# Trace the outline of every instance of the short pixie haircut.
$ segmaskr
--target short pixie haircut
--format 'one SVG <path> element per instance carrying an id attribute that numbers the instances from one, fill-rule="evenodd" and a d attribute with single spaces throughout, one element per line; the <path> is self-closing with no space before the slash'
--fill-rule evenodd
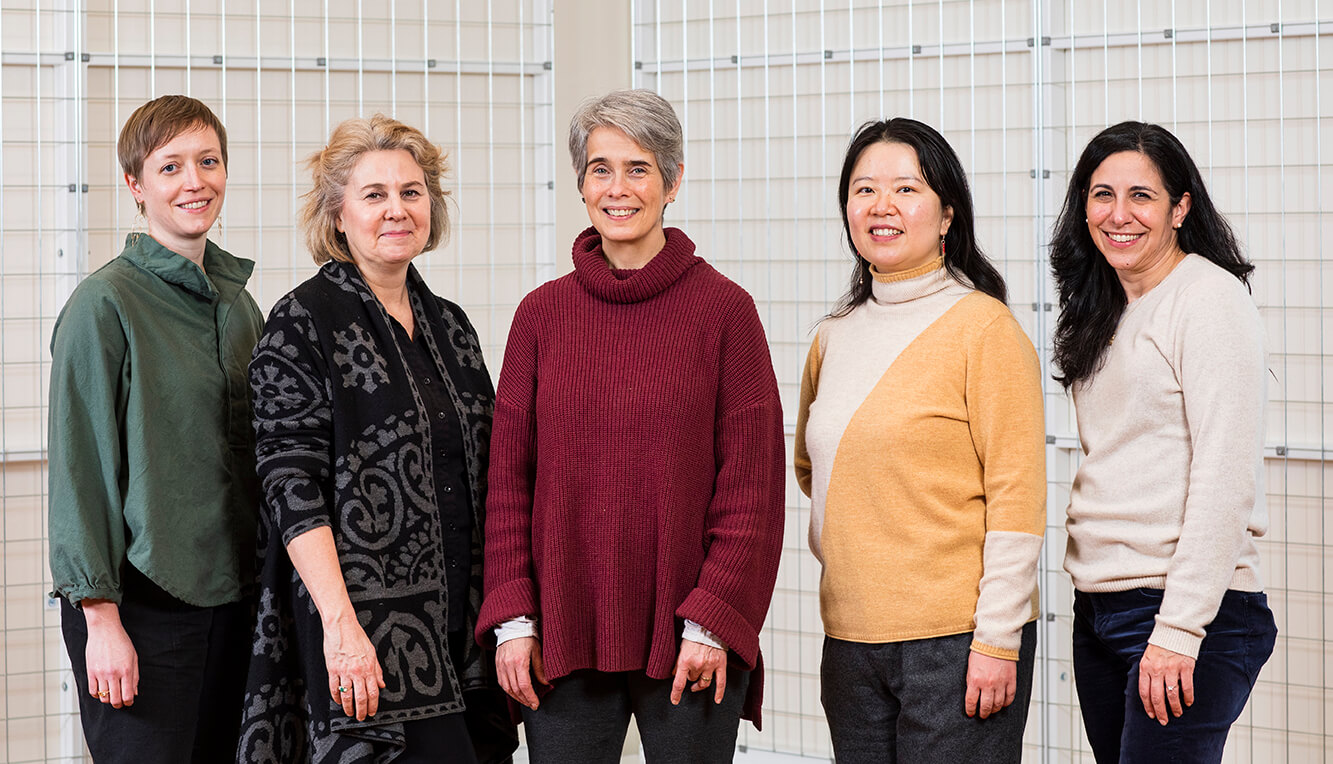
<path id="1" fill-rule="evenodd" d="M 303 230 L 307 246 L 316 264 L 322 265 L 330 260 L 353 262 L 345 234 L 337 230 L 337 223 L 344 201 L 344 189 L 356 164 L 365 153 L 376 151 L 406 150 L 423 172 L 430 203 L 430 233 L 422 251 L 430 251 L 448 237 L 449 221 L 446 205 L 447 194 L 442 188 L 441 181 L 448 169 L 446 153 L 416 129 L 382 114 L 377 114 L 369 118 L 355 118 L 344 121 L 335 128 L 326 147 L 309 157 L 305 164 L 312 170 L 313 188 L 303 196 L 305 202 L 299 214 L 299 224 Z"/>
<path id="2" fill-rule="evenodd" d="M 600 127 L 608 127 L 621 131 L 643 149 L 652 154 L 662 176 L 665 188 L 669 190 L 679 179 L 679 169 L 684 157 L 681 125 L 671 104 L 655 92 L 645 89 L 613 91 L 601 97 L 584 101 L 571 120 L 568 141 L 572 164 L 577 174 L 578 188 L 582 190 L 587 166 L 587 140 L 592 131 Z"/>
<path id="3" fill-rule="evenodd" d="M 199 100 L 183 95 L 166 95 L 150 101 L 137 108 L 127 120 L 119 135 L 117 149 L 119 162 L 124 173 L 137 179 L 141 176 L 147 156 L 179 135 L 197 129 L 213 129 L 219 141 L 222 165 L 226 168 L 228 159 L 227 136 L 225 128 L 209 107 Z M 139 213 L 144 213 L 144 204 L 137 202 Z"/>

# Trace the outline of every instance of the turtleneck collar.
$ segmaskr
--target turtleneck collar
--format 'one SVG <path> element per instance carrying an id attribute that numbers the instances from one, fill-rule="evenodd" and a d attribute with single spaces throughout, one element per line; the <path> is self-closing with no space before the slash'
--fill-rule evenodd
<path id="1" fill-rule="evenodd" d="M 907 302 L 939 292 L 954 282 L 943 265 L 943 255 L 930 262 L 909 270 L 895 273 L 881 273 L 871 264 L 871 272 L 873 277 L 872 290 L 875 301 L 881 303 L 900 303 Z"/>
<path id="2" fill-rule="evenodd" d="M 643 268 L 632 270 L 613 270 L 604 256 L 601 239 L 595 228 L 589 226 L 576 239 L 573 246 L 573 260 L 578 283 L 587 291 L 599 299 L 617 303 L 633 303 L 648 299 L 665 290 L 693 266 L 703 261 L 694 255 L 695 244 L 678 228 L 665 228 L 666 244 Z"/>

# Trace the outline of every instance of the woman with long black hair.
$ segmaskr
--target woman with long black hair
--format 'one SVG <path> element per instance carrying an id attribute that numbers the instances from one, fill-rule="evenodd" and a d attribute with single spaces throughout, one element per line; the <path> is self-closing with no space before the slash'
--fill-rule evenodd
<path id="1" fill-rule="evenodd" d="M 1075 583 L 1073 667 L 1088 738 L 1098 761 L 1220 761 L 1225 741 L 1275 643 L 1276 627 L 1262 590 L 1255 539 L 1268 527 L 1262 489 L 1265 370 L 1262 323 L 1246 288 L 1253 266 L 1243 256 L 1228 224 L 1212 203 L 1197 167 L 1177 137 L 1158 125 L 1124 121 L 1094 136 L 1075 166 L 1050 253 L 1062 310 L 1054 336 L 1058 378 L 1073 393 L 1084 456 L 1071 491 L 1065 566 Z"/>
<path id="2" fill-rule="evenodd" d="M 822 564 L 821 609 L 826 635 L 822 665 L 823 699 L 838 762 L 1019 762 L 1032 677 L 1037 609 L 1037 564 L 1044 526 L 1044 428 L 1039 365 L 1032 344 L 1005 305 L 1006 285 L 975 242 L 971 196 L 961 162 L 940 133 L 916 120 L 899 118 L 862 125 L 848 148 L 839 184 L 839 204 L 854 260 L 850 287 L 812 342 L 802 383 L 794 459 L 799 483 L 811 500 L 810 545 Z"/>

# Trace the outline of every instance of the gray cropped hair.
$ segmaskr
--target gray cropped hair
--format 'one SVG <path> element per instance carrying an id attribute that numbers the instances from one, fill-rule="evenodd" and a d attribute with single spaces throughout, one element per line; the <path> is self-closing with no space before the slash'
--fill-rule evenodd
<path id="1" fill-rule="evenodd" d="M 669 190 L 678 180 L 680 166 L 683 162 L 683 134 L 681 125 L 673 108 L 668 101 L 653 91 L 645 89 L 613 91 L 599 98 L 589 99 L 583 102 L 571 120 L 568 141 L 572 164 L 577 174 L 579 190 L 583 186 L 587 165 L 587 140 L 592 131 L 601 126 L 618 129 L 646 151 L 652 154 L 662 176 L 665 188 Z"/>

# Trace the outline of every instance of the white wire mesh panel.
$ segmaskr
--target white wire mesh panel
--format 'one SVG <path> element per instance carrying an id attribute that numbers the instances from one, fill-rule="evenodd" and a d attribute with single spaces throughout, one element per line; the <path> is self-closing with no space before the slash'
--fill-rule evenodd
<path id="1" fill-rule="evenodd" d="M 674 212 L 708 258 L 754 294 L 766 325 L 791 432 L 809 331 L 845 288 L 850 264 L 836 205 L 836 178 L 849 135 L 865 119 L 909 115 L 939 127 L 958 152 L 972 180 L 980 240 L 1009 282 L 1011 307 L 1036 344 L 1048 372 L 1054 296 L 1044 248 L 1071 168 L 1087 139 L 1109 123 L 1138 118 L 1165 124 L 1187 144 L 1255 263 L 1254 294 L 1269 329 L 1270 381 L 1268 492 L 1272 529 L 1262 544 L 1269 596 L 1281 630 L 1278 647 L 1227 747 L 1229 762 L 1322 761 L 1333 749 L 1327 725 L 1331 683 L 1326 668 L 1329 540 L 1324 527 L 1330 411 L 1327 282 L 1330 267 L 1322 243 L 1333 231 L 1324 210 L 1331 189 L 1324 144 L 1328 144 L 1330 4 L 945 0 L 803 0 L 750 2 L 636 0 L 636 85 L 657 89 L 675 104 L 686 125 L 687 153 L 682 212 Z M 804 544 L 808 504 L 791 486 L 784 562 L 763 639 L 769 677 L 763 733 L 743 728 L 746 747 L 824 758 L 831 755 L 818 698 L 819 624 L 816 564 Z M 1025 757 L 1035 761 L 1089 761 L 1072 683 L 1069 579 L 1062 571 L 1064 510 L 1078 455 L 1072 405 L 1057 384 L 1047 382 L 1049 523 L 1041 577 L 1044 613 Z"/>
<path id="2" fill-rule="evenodd" d="M 184 92 L 207 102 L 228 127 L 228 195 L 220 225 L 211 234 L 226 249 L 259 262 L 249 287 L 264 309 L 315 270 L 293 221 L 310 177 L 300 162 L 323 145 L 332 126 L 344 118 L 383 112 L 420 128 L 450 154 L 453 236 L 448 243 L 416 261 L 433 290 L 464 305 L 478 329 L 493 373 L 498 373 L 512 308 L 550 269 L 552 149 L 551 17 L 549 0 L 472 3 L 459 0 L 374 3 L 357 0 L 285 0 L 279 3 L 199 0 L 15 0 L 0 7 L 0 368 L 0 500 L 3 567 L 0 571 L 0 760 L 11 762 L 83 760 L 82 736 L 55 611 L 47 601 L 44 499 L 45 398 L 51 324 L 76 280 L 115 256 L 137 221 L 114 153 L 118 129 L 137 106 L 156 95 Z"/>

